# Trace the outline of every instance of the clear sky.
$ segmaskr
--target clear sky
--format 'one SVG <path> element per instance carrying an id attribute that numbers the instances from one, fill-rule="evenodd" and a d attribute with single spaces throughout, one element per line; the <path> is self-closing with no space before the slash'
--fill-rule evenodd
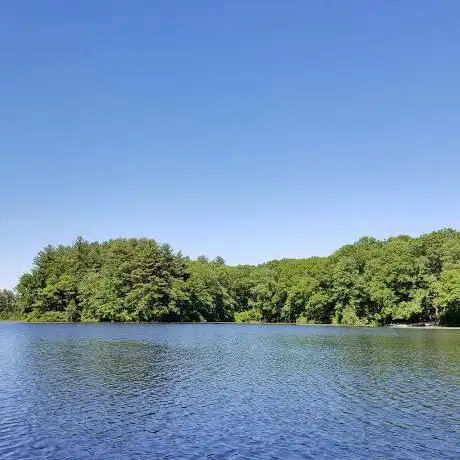
<path id="1" fill-rule="evenodd" d="M 324 255 L 366 234 L 382 238 L 402 233 L 414 235 L 448 226 L 460 226 L 460 2 L 456 0 L 326 0 L 322 1 L 212 0 L 97 0 L 62 1 L 2 0 L 0 8 L 0 287 L 14 287 L 19 274 L 29 269 L 35 253 L 46 244 L 70 243 L 77 236 L 101 240 L 119 236 L 146 236 L 168 243 L 192 257 L 221 255 L 230 263 L 256 263 L 273 258 Z"/>

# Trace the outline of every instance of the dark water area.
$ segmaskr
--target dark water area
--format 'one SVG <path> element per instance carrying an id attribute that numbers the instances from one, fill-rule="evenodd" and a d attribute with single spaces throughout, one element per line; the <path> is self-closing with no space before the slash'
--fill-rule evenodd
<path id="1" fill-rule="evenodd" d="M 0 459 L 284 459 L 333 458 L 460 459 L 460 330 L 376 329 L 267 325 L 138 325 L 78 324 L 61 325 L 0 323 Z"/>

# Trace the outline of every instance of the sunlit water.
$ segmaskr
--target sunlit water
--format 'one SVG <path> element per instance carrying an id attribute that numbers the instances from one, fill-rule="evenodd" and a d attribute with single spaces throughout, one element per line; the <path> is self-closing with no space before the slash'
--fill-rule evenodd
<path id="1" fill-rule="evenodd" d="M 0 323 L 0 459 L 221 459 L 388 458 L 411 459 L 460 459 L 460 330 L 367 329 L 324 327 L 235 325 L 43 325 Z"/>

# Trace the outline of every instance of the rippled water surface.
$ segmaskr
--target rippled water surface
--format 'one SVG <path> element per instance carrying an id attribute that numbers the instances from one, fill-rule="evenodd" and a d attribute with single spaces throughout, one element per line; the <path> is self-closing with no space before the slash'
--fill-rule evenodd
<path id="1" fill-rule="evenodd" d="M 341 458 L 460 459 L 460 330 L 369 329 L 325 327 L 234 325 L 45 325 L 0 323 L 0 459 L 198 459 Z"/>

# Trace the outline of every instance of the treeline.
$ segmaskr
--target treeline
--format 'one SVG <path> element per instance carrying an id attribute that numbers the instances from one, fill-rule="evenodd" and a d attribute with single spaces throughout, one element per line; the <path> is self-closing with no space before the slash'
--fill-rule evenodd
<path id="1" fill-rule="evenodd" d="M 256 266 L 227 266 L 221 257 L 211 261 L 203 257 L 192 260 L 150 239 L 116 239 L 101 243 L 89 242 L 79 238 L 70 246 L 46 247 L 36 256 L 32 271 L 21 277 L 14 295 L 7 291 L 0 292 L 0 316 L 27 320 L 66 321 L 251 321 L 376 325 L 438 321 L 444 325 L 460 325 L 460 233 L 451 228 L 416 237 L 400 236 L 381 241 L 368 237 L 343 247 L 328 257 L 277 260 Z"/>

